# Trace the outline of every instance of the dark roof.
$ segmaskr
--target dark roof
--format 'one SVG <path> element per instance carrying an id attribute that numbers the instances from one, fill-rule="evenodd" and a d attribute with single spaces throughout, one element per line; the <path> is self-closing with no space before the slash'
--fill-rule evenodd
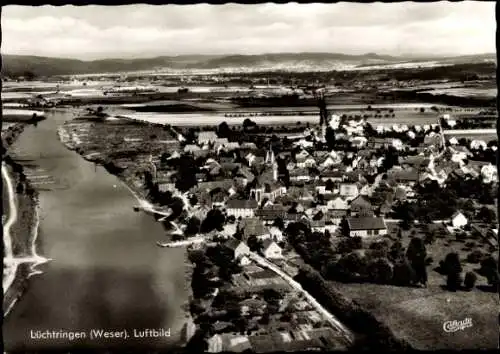
<path id="1" fill-rule="evenodd" d="M 406 158 L 400 157 L 399 158 L 399 163 L 402 164 L 406 164 L 416 166 L 421 166 L 428 165 L 430 161 L 428 157 L 417 155 L 413 155 L 415 156 L 407 156 Z"/>
<path id="2" fill-rule="evenodd" d="M 232 209 L 255 209 L 259 206 L 256 200 L 245 200 L 235 199 L 231 199 L 227 201 L 226 207 Z"/>
<path id="3" fill-rule="evenodd" d="M 241 241 L 236 239 L 237 238 L 230 238 L 229 240 L 224 243 L 224 246 L 234 251 L 239 245 L 240 245 Z"/>
<path id="4" fill-rule="evenodd" d="M 339 171 L 324 171 L 319 175 L 323 178 L 341 178 L 343 177 L 345 172 Z"/>
<path id="5" fill-rule="evenodd" d="M 402 170 L 397 170 L 389 171 L 388 176 L 389 174 L 389 178 L 393 178 L 398 181 L 407 181 L 412 182 L 410 181 L 415 181 L 415 182 L 419 180 L 419 173 L 417 170 L 413 169 L 404 169 Z"/>
<path id="6" fill-rule="evenodd" d="M 327 217 L 332 218 L 337 218 L 342 217 L 347 215 L 347 210 L 329 210 L 327 213 Z"/>
<path id="7" fill-rule="evenodd" d="M 349 230 L 378 230 L 386 228 L 385 222 L 383 218 L 369 217 L 359 217 L 355 218 L 348 218 Z"/>
<path id="8" fill-rule="evenodd" d="M 277 217 L 283 217 L 286 212 L 285 208 L 280 204 L 276 204 L 278 205 L 273 205 L 259 209 L 255 210 L 255 215 L 263 219 L 268 220 L 273 220 Z"/>
<path id="9" fill-rule="evenodd" d="M 261 249 L 265 250 L 268 249 L 271 244 L 276 243 L 276 242 L 271 239 L 266 239 L 267 240 L 264 240 L 263 244 L 263 248 Z"/>
<path id="10" fill-rule="evenodd" d="M 351 201 L 350 206 L 351 210 L 356 211 L 358 211 L 364 209 L 370 209 L 372 208 L 372 204 L 363 196 L 361 195 Z"/>
<path id="11" fill-rule="evenodd" d="M 258 218 L 243 218 L 239 224 L 239 228 L 242 229 L 245 237 L 246 238 L 253 235 L 258 236 L 266 234 L 268 231 L 261 220 Z"/>

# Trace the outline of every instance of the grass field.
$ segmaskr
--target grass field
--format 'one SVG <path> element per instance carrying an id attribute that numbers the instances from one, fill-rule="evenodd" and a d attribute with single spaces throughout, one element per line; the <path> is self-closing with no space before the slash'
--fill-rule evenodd
<path id="1" fill-rule="evenodd" d="M 461 349 L 496 348 L 498 341 L 498 309 L 499 303 L 497 294 L 481 290 L 476 288 L 471 291 L 463 291 L 451 292 L 443 288 L 447 278 L 434 270 L 445 257 L 447 253 L 454 251 L 460 255 L 464 273 L 479 268 L 477 264 L 471 264 L 464 261 L 469 251 L 463 250 L 465 242 L 473 241 L 467 239 L 464 243 L 456 241 L 455 237 L 449 234 L 443 238 L 437 238 L 433 244 L 427 246 L 427 255 L 433 258 L 432 264 L 428 266 L 428 288 L 416 288 L 371 284 L 345 284 L 332 282 L 334 287 L 373 313 L 391 328 L 397 336 L 406 339 L 417 349 Z M 463 320 L 470 317 L 474 327 L 451 333 L 446 333 L 443 329 L 443 322 L 453 320 Z M 488 252 L 486 244 L 481 240 L 475 239 L 477 249 Z M 402 244 L 406 248 L 410 239 L 411 231 L 403 233 Z M 476 285 L 480 287 L 487 285 L 486 278 L 479 275 Z M 397 228 L 397 224 L 388 224 L 389 232 L 393 234 Z M 422 237 L 424 232 L 415 228 L 416 236 Z M 436 223 L 432 228 L 443 227 Z"/>
<path id="2" fill-rule="evenodd" d="M 451 293 L 442 289 L 439 285 L 431 285 L 427 288 L 409 288 L 371 284 L 348 284 L 334 283 L 333 286 L 368 310 L 373 312 L 376 317 L 386 323 L 396 336 L 406 339 L 415 348 L 421 350 L 458 349 L 489 349 L 496 348 L 498 344 L 498 295 L 476 290 L 469 292 L 461 292 Z M 473 327 L 452 333 L 446 333 L 443 329 L 443 323 L 452 320 L 460 321 L 468 318 L 472 319 Z"/>

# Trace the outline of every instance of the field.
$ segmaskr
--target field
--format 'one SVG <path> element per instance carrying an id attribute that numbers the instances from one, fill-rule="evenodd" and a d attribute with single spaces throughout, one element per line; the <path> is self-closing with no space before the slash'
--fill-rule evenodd
<path id="1" fill-rule="evenodd" d="M 398 337 L 402 337 L 409 341 L 411 345 L 418 349 L 447 349 L 496 348 L 498 341 L 498 295 L 478 289 L 467 291 L 450 292 L 441 287 L 446 283 L 446 278 L 434 270 L 449 252 L 454 251 L 460 255 L 464 272 L 476 269 L 478 265 L 466 263 L 465 259 L 469 251 L 463 251 L 464 244 L 455 240 L 455 237 L 448 234 L 443 238 L 438 238 L 431 246 L 427 246 L 427 255 L 433 258 L 433 262 L 428 268 L 428 288 L 414 288 L 372 284 L 345 284 L 331 281 L 332 286 L 354 300 L 373 313 L 390 327 Z M 443 322 L 453 320 L 461 321 L 467 318 L 472 318 L 473 327 L 453 333 L 446 333 L 443 329 Z M 478 275 L 476 286 L 482 287 L 486 285 L 486 279 Z M 404 232 L 402 241 L 404 247 L 408 246 L 410 233 Z M 478 245 L 475 249 L 488 251 L 482 240 L 475 240 Z M 389 231 L 397 229 L 395 224 L 389 224 Z M 415 229 L 417 236 L 424 236 L 420 230 Z M 443 227 L 436 223 L 433 227 Z"/>

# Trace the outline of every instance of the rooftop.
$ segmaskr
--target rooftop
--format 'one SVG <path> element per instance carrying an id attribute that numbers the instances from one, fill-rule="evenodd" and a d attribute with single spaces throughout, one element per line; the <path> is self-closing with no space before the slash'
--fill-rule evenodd
<path id="1" fill-rule="evenodd" d="M 347 219 L 350 230 L 379 230 L 386 229 L 385 222 L 383 218 L 369 217 L 358 217 L 356 218 L 349 218 Z"/>

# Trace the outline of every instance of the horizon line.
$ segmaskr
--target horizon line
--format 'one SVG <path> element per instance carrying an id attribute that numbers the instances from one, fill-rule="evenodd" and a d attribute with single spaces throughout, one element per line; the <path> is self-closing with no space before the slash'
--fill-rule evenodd
<path id="1" fill-rule="evenodd" d="M 473 56 L 497 55 L 495 52 L 487 52 L 471 54 L 445 54 L 441 55 L 431 54 L 413 54 L 409 53 L 397 54 L 381 54 L 374 52 L 368 52 L 361 54 L 351 54 L 343 52 L 307 51 L 298 51 L 296 52 L 264 52 L 251 54 L 237 53 L 231 53 L 211 54 L 205 53 L 165 54 L 157 55 L 151 54 L 150 56 L 138 57 L 130 57 L 126 56 L 118 57 L 113 56 L 93 59 L 82 59 L 75 57 L 55 56 L 51 56 L 32 54 L 23 54 L 1 53 L 1 55 L 46 58 L 55 59 L 76 60 L 86 62 L 109 60 L 140 60 L 153 59 L 165 57 L 171 57 L 171 58 L 187 56 L 216 56 L 220 57 L 241 56 L 281 55 L 285 54 L 322 54 L 326 55 L 333 54 L 349 56 L 372 56 L 389 57 L 405 59 L 409 58 L 416 59 L 438 59 L 462 57 Z"/>

